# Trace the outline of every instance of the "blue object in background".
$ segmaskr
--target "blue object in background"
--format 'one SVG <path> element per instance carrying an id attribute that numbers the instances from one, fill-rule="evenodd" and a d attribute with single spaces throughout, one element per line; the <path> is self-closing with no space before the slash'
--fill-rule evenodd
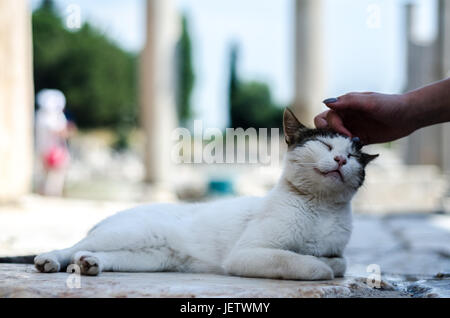
<path id="1" fill-rule="evenodd" d="M 209 182 L 208 186 L 208 190 L 209 194 L 222 195 L 229 195 L 234 194 L 234 188 L 232 180 L 220 179 L 211 179 Z"/>

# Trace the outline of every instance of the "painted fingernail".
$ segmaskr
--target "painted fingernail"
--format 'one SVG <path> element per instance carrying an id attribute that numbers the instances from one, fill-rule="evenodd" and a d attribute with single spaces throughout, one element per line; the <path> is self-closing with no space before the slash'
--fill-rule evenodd
<path id="1" fill-rule="evenodd" d="M 338 101 L 338 98 L 329 98 L 327 99 L 326 99 L 322 102 L 326 104 L 334 103 Z"/>
<path id="2" fill-rule="evenodd" d="M 360 143 L 360 138 L 358 137 L 353 137 L 352 140 L 352 142 L 356 143 Z"/>

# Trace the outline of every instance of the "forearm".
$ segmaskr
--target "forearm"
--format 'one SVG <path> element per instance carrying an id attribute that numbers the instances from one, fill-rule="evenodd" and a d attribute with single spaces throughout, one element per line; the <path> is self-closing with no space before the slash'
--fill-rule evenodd
<path id="1" fill-rule="evenodd" d="M 431 125 L 450 121 L 450 78 L 446 79 L 406 93 L 403 96 L 405 100 L 409 117 L 416 127 L 416 129 Z"/>

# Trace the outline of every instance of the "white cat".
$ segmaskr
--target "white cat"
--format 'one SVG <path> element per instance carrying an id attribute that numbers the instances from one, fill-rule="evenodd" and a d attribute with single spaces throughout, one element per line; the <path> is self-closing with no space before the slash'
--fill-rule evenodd
<path id="1" fill-rule="evenodd" d="M 84 239 L 72 247 L 39 255 L 34 260 L 36 268 L 42 272 L 57 272 L 71 263 L 78 264 L 85 275 L 97 275 L 103 271 L 168 271 L 217 273 L 251 277 L 277 278 L 300 280 L 324 280 L 345 275 L 346 263 L 342 255 L 352 232 L 350 200 L 364 181 L 364 167 L 375 157 L 361 152 L 359 142 L 327 130 L 310 129 L 300 124 L 291 111 L 286 110 L 284 116 L 284 128 L 288 150 L 285 159 L 284 171 L 277 185 L 264 197 L 244 197 L 201 204 L 154 204 L 123 211 L 104 220 L 95 226 Z"/>

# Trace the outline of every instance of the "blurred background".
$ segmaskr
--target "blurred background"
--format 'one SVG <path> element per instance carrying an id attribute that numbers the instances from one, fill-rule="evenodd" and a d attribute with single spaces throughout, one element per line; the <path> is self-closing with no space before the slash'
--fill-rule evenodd
<path id="1" fill-rule="evenodd" d="M 450 73 L 450 1 L 444 0 L 194 0 L 71 1 L 67 0 L 0 0 L 0 255 L 34 253 L 75 243 L 88 228 L 105 216 L 138 203 L 161 201 L 198 201 L 233 195 L 262 195 L 275 184 L 281 170 L 279 165 L 249 164 L 174 164 L 171 159 L 172 133 L 176 127 L 188 128 L 194 135 L 193 120 L 201 120 L 204 128 L 279 128 L 284 107 L 290 106 L 302 122 L 311 126 L 315 115 L 324 109 L 321 100 L 354 91 L 374 91 L 386 93 L 401 93 L 447 77 Z M 423 129 L 404 139 L 389 144 L 369 146 L 367 151 L 382 154 L 369 169 L 366 183 L 355 199 L 356 232 L 349 252 L 357 263 L 379 262 L 392 273 L 434 274 L 440 271 L 450 271 L 450 189 L 450 124 Z M 63 108 L 52 114 L 44 111 L 57 102 L 54 98 L 35 98 L 45 88 L 61 91 Z M 53 136 L 58 146 L 51 148 L 51 155 L 40 153 L 42 129 Z M 206 142 L 200 138 L 192 141 L 192 147 Z M 286 149 L 281 135 L 280 158 Z M 405 254 L 389 253 L 401 247 Z M 394 254 L 399 259 L 385 258 Z"/>

